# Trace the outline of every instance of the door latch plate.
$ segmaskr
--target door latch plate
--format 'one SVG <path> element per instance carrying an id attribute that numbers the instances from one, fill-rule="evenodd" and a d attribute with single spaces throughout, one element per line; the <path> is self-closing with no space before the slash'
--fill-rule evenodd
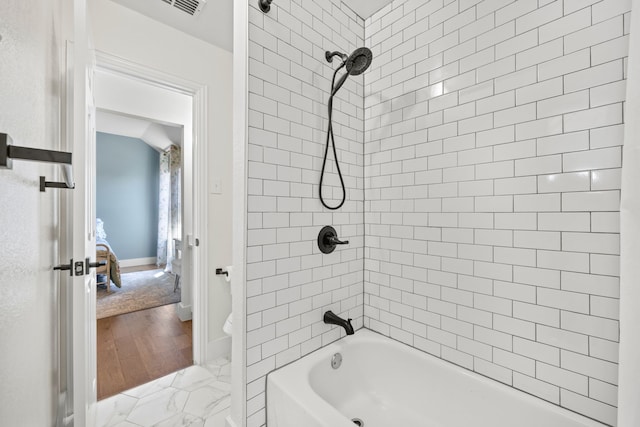
<path id="1" fill-rule="evenodd" d="M 84 262 L 80 261 L 74 263 L 74 270 L 75 276 L 83 276 L 84 274 Z"/>

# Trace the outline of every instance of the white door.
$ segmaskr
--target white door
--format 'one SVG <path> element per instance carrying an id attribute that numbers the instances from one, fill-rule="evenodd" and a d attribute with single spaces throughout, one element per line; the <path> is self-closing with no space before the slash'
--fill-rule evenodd
<path id="1" fill-rule="evenodd" d="M 73 325 L 72 329 L 73 387 L 74 427 L 91 427 L 95 425 L 96 387 L 96 277 L 94 268 L 89 268 L 89 263 L 95 260 L 95 195 L 94 171 L 95 167 L 95 111 L 93 97 L 94 56 L 89 47 L 89 37 L 86 0 L 74 0 L 74 31 L 72 79 L 67 81 L 72 86 L 73 94 L 69 111 L 73 113 L 69 136 L 72 140 L 73 154 L 73 170 L 76 187 L 72 192 L 72 222 L 69 226 L 72 232 L 71 244 L 73 254 L 72 305 Z"/>

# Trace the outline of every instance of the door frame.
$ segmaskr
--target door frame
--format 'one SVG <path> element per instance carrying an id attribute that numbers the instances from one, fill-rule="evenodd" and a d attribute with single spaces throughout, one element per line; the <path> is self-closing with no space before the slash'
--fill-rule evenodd
<path id="1" fill-rule="evenodd" d="M 89 4 L 84 0 L 74 0 L 68 12 L 72 12 L 72 20 L 69 29 L 73 28 L 73 41 L 67 39 L 65 61 L 66 68 L 64 102 L 65 106 L 64 133 L 67 147 L 73 154 L 74 177 L 67 177 L 76 183 L 73 193 L 66 193 L 61 200 L 61 220 L 60 232 L 61 248 L 72 260 L 69 265 L 71 275 L 67 279 L 65 327 L 66 332 L 67 394 L 68 403 L 74 410 L 61 421 L 66 425 L 83 425 L 90 427 L 96 424 L 96 370 L 97 360 L 95 310 L 95 276 L 83 261 L 95 258 L 95 223 L 88 221 L 94 210 L 94 189 L 91 177 L 95 163 L 95 134 L 94 130 L 95 110 L 93 100 L 93 73 L 94 61 L 93 52 L 90 48 L 90 27 L 87 18 Z"/>
<path id="2" fill-rule="evenodd" d="M 246 260 L 248 215 L 247 211 L 248 189 L 248 122 L 249 112 L 248 107 L 249 85 L 248 81 L 249 59 L 249 4 L 244 1 L 234 1 L 233 36 L 233 178 L 233 204 L 232 251 L 234 274 L 233 280 L 234 284 L 232 298 L 232 365 L 231 412 L 226 421 L 226 427 L 247 427 L 247 387 L 246 374 L 247 368 L 246 345 Z"/>
<path id="3" fill-rule="evenodd" d="M 195 366 L 207 363 L 208 331 L 208 268 L 207 264 L 208 248 L 206 242 L 208 227 L 207 216 L 208 212 L 207 203 L 207 160 L 208 156 L 207 141 L 208 134 L 207 123 L 207 86 L 159 71 L 101 51 L 95 51 L 96 69 L 139 81 L 192 97 L 192 125 L 193 129 L 192 144 L 193 208 L 193 232 L 186 236 L 186 245 L 191 251 L 192 269 L 191 282 L 193 326 L 193 357 Z"/>

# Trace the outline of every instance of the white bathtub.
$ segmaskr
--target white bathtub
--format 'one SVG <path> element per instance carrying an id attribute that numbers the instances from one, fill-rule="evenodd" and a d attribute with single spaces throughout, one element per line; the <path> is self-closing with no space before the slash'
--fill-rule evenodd
<path id="1" fill-rule="evenodd" d="M 267 380 L 267 427 L 354 427 L 353 418 L 360 418 L 366 427 L 592 427 L 604 425 L 552 404 L 431 356 L 366 329 L 361 329 L 354 335 L 346 337 L 268 375 Z M 342 365 L 337 369 L 332 369 L 331 360 L 335 353 L 342 353 Z"/>

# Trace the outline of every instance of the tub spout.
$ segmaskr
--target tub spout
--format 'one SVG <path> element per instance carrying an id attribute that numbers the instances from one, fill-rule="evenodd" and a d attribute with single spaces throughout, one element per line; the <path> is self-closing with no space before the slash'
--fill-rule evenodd
<path id="1" fill-rule="evenodd" d="M 329 324 L 334 324 L 343 327 L 345 330 L 347 335 L 354 335 L 354 330 L 351 324 L 351 319 L 350 318 L 346 320 L 338 316 L 331 311 L 324 312 L 324 323 Z"/>

